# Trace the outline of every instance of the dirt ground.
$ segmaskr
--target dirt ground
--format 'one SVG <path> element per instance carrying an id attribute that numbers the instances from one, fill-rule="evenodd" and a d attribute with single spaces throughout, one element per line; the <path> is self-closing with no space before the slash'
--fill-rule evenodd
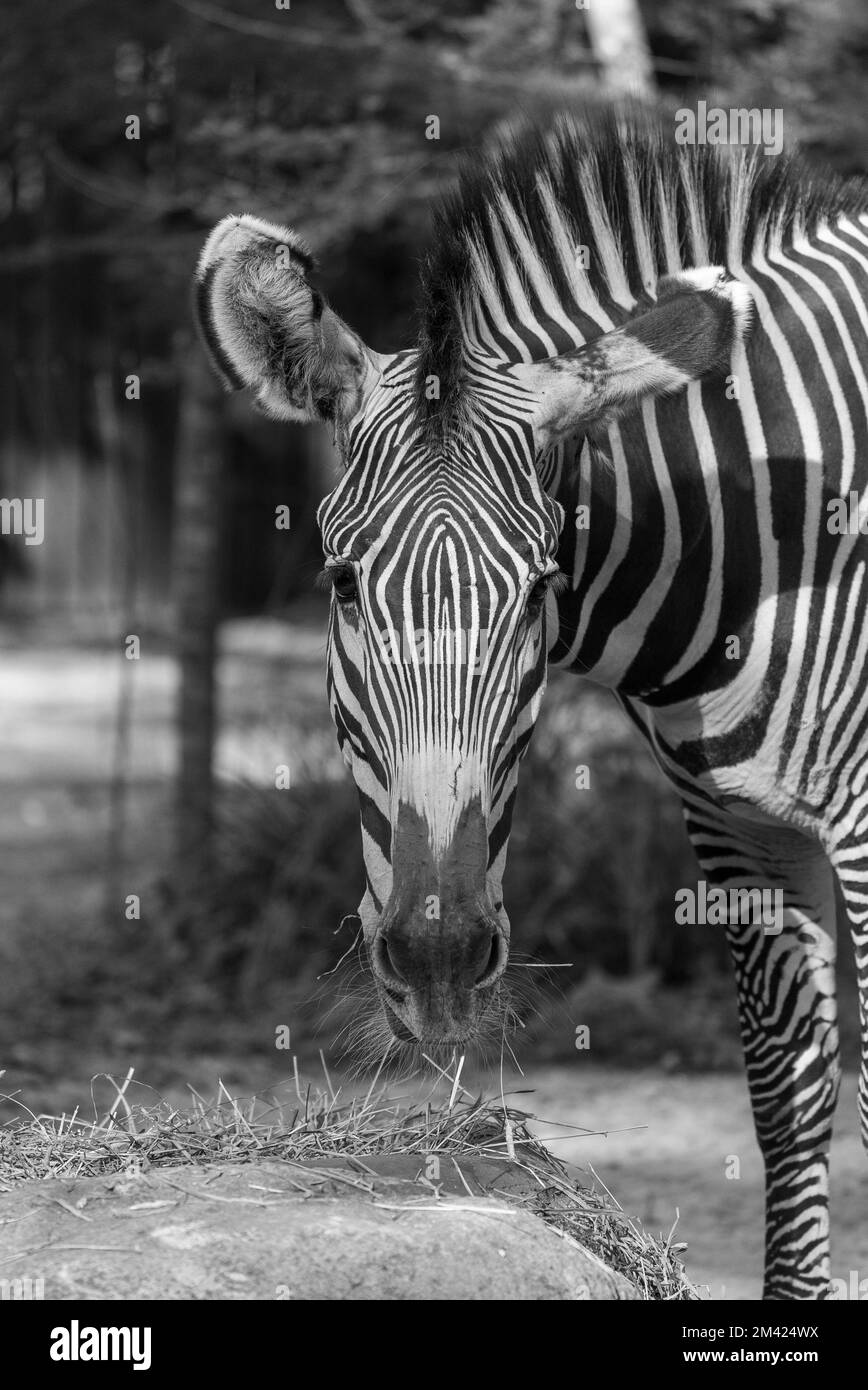
<path id="1" fill-rule="evenodd" d="M 533 1075 L 534 1096 L 522 1107 L 546 1118 L 536 1129 L 562 1159 L 593 1168 L 623 1206 L 653 1232 L 668 1233 L 678 1211 L 677 1240 L 687 1241 L 686 1265 L 692 1280 L 708 1285 L 712 1299 L 758 1299 L 761 1294 L 763 1223 L 762 1165 L 753 1130 L 745 1078 L 726 1075 L 678 1075 L 591 1068 L 578 1063 L 573 1071 L 559 1066 Z M 868 1160 L 860 1144 L 856 1106 L 856 1076 L 844 1076 L 832 1152 L 832 1275 L 849 1279 L 849 1271 L 858 1270 L 860 1279 L 868 1275 Z M 575 1124 L 579 1115 L 583 1125 L 608 1131 L 579 1138 L 561 1138 L 557 1125 Z M 739 1159 L 740 1178 L 726 1178 L 730 1155 Z"/>

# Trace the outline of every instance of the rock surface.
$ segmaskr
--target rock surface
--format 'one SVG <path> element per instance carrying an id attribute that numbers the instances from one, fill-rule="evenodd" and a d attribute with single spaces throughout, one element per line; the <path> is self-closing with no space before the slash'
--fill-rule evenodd
<path id="1" fill-rule="evenodd" d="M 1 1284 L 14 1297 L 16 1279 L 42 1280 L 45 1299 L 526 1300 L 637 1299 L 638 1290 L 574 1241 L 564 1239 L 533 1214 L 500 1194 L 527 1191 L 522 1171 L 488 1160 L 461 1160 L 461 1177 L 450 1158 L 440 1157 L 441 1179 L 426 1182 L 424 1156 L 396 1155 L 299 1163 L 271 1158 L 257 1163 L 152 1168 L 142 1174 L 26 1183 L 0 1195 Z"/>

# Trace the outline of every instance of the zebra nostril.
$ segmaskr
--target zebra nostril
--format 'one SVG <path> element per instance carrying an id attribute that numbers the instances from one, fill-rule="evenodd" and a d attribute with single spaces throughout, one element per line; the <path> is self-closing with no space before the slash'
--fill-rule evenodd
<path id="1" fill-rule="evenodd" d="M 505 966 L 506 962 L 506 942 L 499 932 L 492 932 L 490 950 L 484 968 L 475 981 L 475 988 L 482 988 L 494 984 Z"/>
<path id="2" fill-rule="evenodd" d="M 384 934 L 380 934 L 375 941 L 374 950 L 374 961 L 379 974 L 384 981 L 391 985 L 399 987 L 400 991 L 396 996 L 400 999 L 404 997 L 404 990 L 408 982 L 397 964 L 393 954 L 390 950 L 388 940 Z"/>

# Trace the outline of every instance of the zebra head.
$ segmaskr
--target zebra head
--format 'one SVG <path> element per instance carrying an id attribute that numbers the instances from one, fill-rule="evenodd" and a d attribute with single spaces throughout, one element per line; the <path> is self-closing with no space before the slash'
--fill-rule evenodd
<path id="1" fill-rule="evenodd" d="M 661 286 L 656 306 L 618 330 L 543 361 L 510 361 L 489 351 L 468 326 L 458 370 L 452 359 L 442 395 L 437 370 L 438 351 L 453 357 L 455 344 L 430 338 L 415 349 L 387 357 L 370 350 L 331 310 L 310 283 L 311 255 L 292 231 L 246 216 L 224 218 L 206 243 L 197 274 L 198 318 L 214 364 L 230 388 L 253 387 L 260 405 L 279 419 L 329 422 L 342 457 L 343 475 L 318 512 L 332 597 L 328 647 L 328 689 L 339 742 L 358 789 L 367 884 L 360 910 L 367 951 L 385 1019 L 396 1039 L 426 1043 L 464 1043 L 501 1016 L 510 927 L 501 890 L 518 768 L 535 724 L 546 681 L 546 623 L 554 618 L 562 508 L 544 488 L 539 460 L 565 439 L 598 428 L 644 398 L 671 392 L 722 361 L 732 346 L 734 305 L 717 270 Z"/>

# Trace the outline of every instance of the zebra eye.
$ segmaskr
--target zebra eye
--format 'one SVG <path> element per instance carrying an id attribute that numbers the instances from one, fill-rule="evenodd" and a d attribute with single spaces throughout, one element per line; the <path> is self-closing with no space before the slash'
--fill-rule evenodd
<path id="1" fill-rule="evenodd" d="M 527 603 L 527 612 L 530 617 L 536 618 L 544 607 L 547 595 L 551 593 L 557 597 L 567 588 L 569 583 L 568 577 L 562 570 L 550 570 L 538 578 L 529 592 Z"/>
<path id="2" fill-rule="evenodd" d="M 333 592 L 338 602 L 343 605 L 355 603 L 357 596 L 357 588 L 355 572 L 348 565 L 333 568 L 331 575 Z"/>
<path id="3" fill-rule="evenodd" d="M 543 606 L 549 587 L 549 576 L 544 576 L 536 581 L 530 591 L 527 602 L 529 610 L 536 612 Z"/>

